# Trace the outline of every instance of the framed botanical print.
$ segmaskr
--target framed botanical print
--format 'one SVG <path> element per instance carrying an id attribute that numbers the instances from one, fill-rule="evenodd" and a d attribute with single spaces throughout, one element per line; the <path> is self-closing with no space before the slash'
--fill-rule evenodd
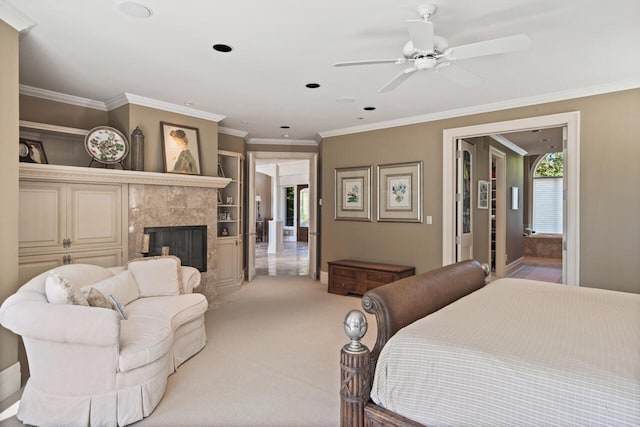
<path id="1" fill-rule="evenodd" d="M 377 221 L 412 222 L 422 222 L 422 161 L 409 163 L 378 165 L 377 170 L 378 204 Z"/>
<path id="2" fill-rule="evenodd" d="M 488 181 L 480 180 L 478 182 L 478 209 L 488 209 L 489 192 L 490 190 Z"/>
<path id="3" fill-rule="evenodd" d="M 335 168 L 335 220 L 343 220 L 371 221 L 371 166 L 364 167 L 340 168 Z"/>

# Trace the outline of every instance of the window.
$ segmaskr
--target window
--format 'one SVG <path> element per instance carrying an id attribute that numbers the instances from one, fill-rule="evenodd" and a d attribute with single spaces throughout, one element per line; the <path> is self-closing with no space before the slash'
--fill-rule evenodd
<path id="1" fill-rule="evenodd" d="M 533 197 L 532 228 L 538 234 L 563 234 L 563 153 L 549 153 L 542 157 L 536 166 L 533 176 Z"/>
<path id="2" fill-rule="evenodd" d="M 300 212 L 299 227 L 309 227 L 309 188 L 305 188 L 300 191 Z"/>

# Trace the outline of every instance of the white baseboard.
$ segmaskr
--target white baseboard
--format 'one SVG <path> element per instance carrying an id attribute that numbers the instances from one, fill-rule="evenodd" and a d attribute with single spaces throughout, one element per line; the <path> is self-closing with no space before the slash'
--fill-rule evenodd
<path id="1" fill-rule="evenodd" d="M 21 376 L 20 364 L 21 363 L 17 362 L 0 372 L 0 402 L 11 396 L 20 390 Z"/>
<path id="2" fill-rule="evenodd" d="M 513 273 L 519 269 L 522 265 L 524 261 L 523 257 L 521 257 L 505 266 L 505 276 L 508 277 Z"/>
<path id="3" fill-rule="evenodd" d="M 321 269 L 320 274 L 320 281 L 323 285 L 324 284 L 328 285 L 328 271 L 322 271 Z"/>

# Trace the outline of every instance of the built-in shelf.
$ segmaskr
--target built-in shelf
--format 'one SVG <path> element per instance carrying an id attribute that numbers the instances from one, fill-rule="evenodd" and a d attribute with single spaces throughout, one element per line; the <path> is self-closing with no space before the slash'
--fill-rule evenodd
<path id="1" fill-rule="evenodd" d="M 148 172 L 114 169 L 81 167 L 44 164 L 19 163 L 19 174 L 20 180 L 30 180 L 59 182 L 106 183 L 134 184 L 214 188 L 225 188 L 232 179 L 226 178 L 194 175 Z"/>

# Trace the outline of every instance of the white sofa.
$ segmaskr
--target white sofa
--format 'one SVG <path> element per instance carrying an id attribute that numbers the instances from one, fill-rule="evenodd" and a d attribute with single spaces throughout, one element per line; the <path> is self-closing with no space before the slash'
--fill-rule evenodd
<path id="1" fill-rule="evenodd" d="M 23 393 L 17 417 L 26 424 L 41 426 L 121 426 L 133 423 L 151 414 L 163 396 L 168 377 L 182 363 L 202 349 L 206 343 L 204 315 L 208 307 L 206 297 L 191 291 L 200 284 L 200 273 L 193 267 L 181 267 L 176 257 L 157 257 L 131 261 L 128 266 L 108 269 L 96 265 L 76 264 L 61 266 L 32 278 L 0 306 L 0 324 L 23 337 L 29 364 L 30 376 Z M 88 295 L 96 296 L 91 287 L 97 288 L 102 296 L 115 295 L 114 309 L 83 305 Z M 61 290 L 84 301 L 59 300 Z M 116 309 L 118 303 L 126 314 L 126 321 Z"/>

